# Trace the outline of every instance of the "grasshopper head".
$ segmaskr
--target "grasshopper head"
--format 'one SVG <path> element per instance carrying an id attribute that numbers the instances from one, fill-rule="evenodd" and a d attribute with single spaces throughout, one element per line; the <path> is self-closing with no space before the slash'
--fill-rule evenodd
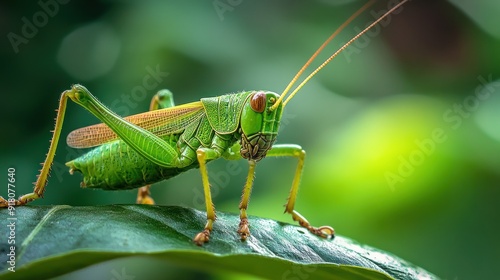
<path id="1" fill-rule="evenodd" d="M 273 92 L 260 91 L 256 91 L 251 94 L 243 108 L 240 124 L 241 130 L 241 148 L 240 153 L 243 158 L 257 161 L 265 157 L 267 152 L 271 147 L 277 136 L 282 112 L 282 106 L 280 103 L 276 110 L 269 109 L 275 104 L 279 97 L 279 95 Z"/>

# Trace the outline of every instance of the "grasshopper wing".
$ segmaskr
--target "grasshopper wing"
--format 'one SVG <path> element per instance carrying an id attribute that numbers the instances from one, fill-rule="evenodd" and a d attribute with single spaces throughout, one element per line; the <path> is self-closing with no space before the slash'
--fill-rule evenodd
<path id="1" fill-rule="evenodd" d="M 129 116 L 124 119 L 131 123 L 150 131 L 159 137 L 183 131 L 187 125 L 199 119 L 204 113 L 204 108 L 201 102 L 199 101 L 173 107 L 157 110 L 147 112 Z M 120 139 L 106 124 L 103 123 L 85 127 L 72 131 L 67 137 L 67 145 L 73 148 L 88 148 L 98 146 L 111 141 Z"/>

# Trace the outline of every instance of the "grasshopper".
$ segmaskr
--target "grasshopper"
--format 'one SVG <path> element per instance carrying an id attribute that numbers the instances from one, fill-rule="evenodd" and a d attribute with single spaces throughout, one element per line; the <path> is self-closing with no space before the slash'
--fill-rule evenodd
<path id="1" fill-rule="evenodd" d="M 297 159 L 298 163 L 285 208 L 285 212 L 292 215 L 292 219 L 315 235 L 324 238 L 333 238 L 335 233 L 331 226 L 314 227 L 298 212 L 294 209 L 306 153 L 299 145 L 289 144 L 275 144 L 283 110 L 296 93 L 318 72 L 344 49 L 384 18 L 409 0 L 403 0 L 341 47 L 308 76 L 284 99 L 299 77 L 320 52 L 348 23 L 373 4 L 374 0 L 371 0 L 356 12 L 333 33 L 313 55 L 291 81 L 281 95 L 268 91 L 248 91 L 201 99 L 202 100 L 174 107 L 173 95 L 167 90 L 159 91 L 153 98 L 148 112 L 122 118 L 106 107 L 83 86 L 76 84 L 61 94 L 50 147 L 37 179 L 33 192 L 22 196 L 18 200 L 0 198 L 0 207 L 10 207 L 24 205 L 43 196 L 61 132 L 68 98 L 80 105 L 100 119 L 103 123 L 78 129 L 68 135 L 67 142 L 70 147 L 77 148 L 97 147 L 86 154 L 67 163 L 70 173 L 79 172 L 83 174 L 82 187 L 115 190 L 139 188 L 137 203 L 155 204 L 150 195 L 150 184 L 173 177 L 189 169 L 196 168 L 200 170 L 205 197 L 207 220 L 203 230 L 194 237 L 193 241 L 198 245 L 208 242 L 216 216 L 212 199 L 206 164 L 211 161 L 222 157 L 229 160 L 246 159 L 250 165 L 240 204 L 240 222 L 237 231 L 242 240 L 246 240 L 250 234 L 247 209 L 252 188 L 256 163 L 265 157 L 292 157 Z"/>

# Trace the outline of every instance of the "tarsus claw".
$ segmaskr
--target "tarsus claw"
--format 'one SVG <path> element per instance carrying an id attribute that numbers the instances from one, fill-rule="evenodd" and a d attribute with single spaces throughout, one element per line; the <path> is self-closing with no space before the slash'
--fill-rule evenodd
<path id="1" fill-rule="evenodd" d="M 205 243 L 209 241 L 210 231 L 206 229 L 201 232 L 197 234 L 193 240 L 194 241 L 196 245 L 201 246 Z"/>
<path id="2" fill-rule="evenodd" d="M 329 226 L 322 226 L 318 228 L 318 232 L 322 235 L 319 236 L 329 239 L 331 239 L 335 236 L 335 232 L 333 228 Z"/>

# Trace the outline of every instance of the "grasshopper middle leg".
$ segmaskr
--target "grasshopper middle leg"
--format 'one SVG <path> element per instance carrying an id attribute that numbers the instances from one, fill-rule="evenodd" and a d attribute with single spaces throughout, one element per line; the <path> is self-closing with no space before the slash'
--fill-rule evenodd
<path id="1" fill-rule="evenodd" d="M 193 240 L 196 244 L 200 246 L 206 242 L 208 242 L 216 217 L 215 208 L 212 201 L 208 174 L 206 166 L 206 161 L 220 157 L 221 153 L 215 149 L 207 148 L 199 148 L 197 151 L 197 158 L 199 163 L 199 167 L 201 174 L 203 187 L 204 191 L 205 199 L 207 214 L 207 221 L 205 226 L 203 230 L 195 236 Z"/>

